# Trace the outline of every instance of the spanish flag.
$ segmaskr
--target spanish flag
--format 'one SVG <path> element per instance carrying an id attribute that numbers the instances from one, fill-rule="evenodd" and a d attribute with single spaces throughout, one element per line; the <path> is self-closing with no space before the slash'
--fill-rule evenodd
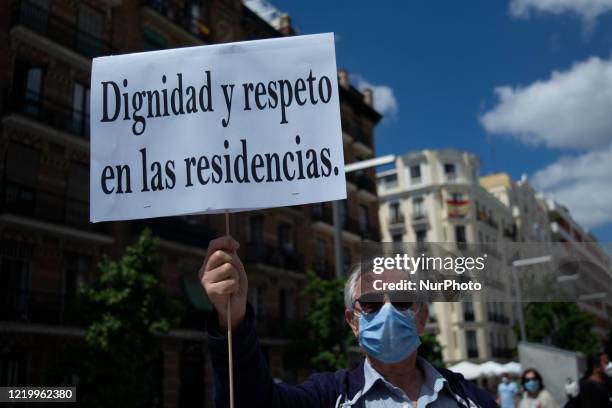
<path id="1" fill-rule="evenodd" d="M 465 216 L 468 212 L 470 207 L 469 204 L 469 200 L 457 200 L 449 199 L 446 201 L 448 210 L 448 218 L 461 218 Z"/>

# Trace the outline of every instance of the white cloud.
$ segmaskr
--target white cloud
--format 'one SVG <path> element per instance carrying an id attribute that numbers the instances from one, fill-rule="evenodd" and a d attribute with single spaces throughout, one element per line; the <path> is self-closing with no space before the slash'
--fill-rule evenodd
<path id="1" fill-rule="evenodd" d="M 547 80 L 537 81 L 525 87 L 500 86 L 494 89 L 499 99 L 496 107 L 480 116 L 481 123 L 488 133 L 508 135 L 528 144 L 543 144 L 549 147 L 590 149 L 607 147 L 612 139 L 612 61 L 593 57 L 585 61 L 575 64 L 566 71 L 554 71 Z"/>
<path id="2" fill-rule="evenodd" d="M 391 87 L 384 85 L 375 85 L 371 83 L 358 74 L 354 74 L 350 76 L 355 83 L 358 90 L 362 91 L 367 88 L 373 90 L 373 102 L 375 110 L 385 116 L 393 119 L 397 117 L 398 109 L 398 103 L 393 90 Z"/>
<path id="3" fill-rule="evenodd" d="M 585 22 L 588 26 L 592 26 L 600 15 L 612 10 L 612 0 L 512 0 L 510 3 L 510 12 L 513 16 L 527 18 L 532 11 L 539 12 L 545 12 L 554 14 L 573 13 L 579 15 Z"/>
<path id="4" fill-rule="evenodd" d="M 612 61 L 593 57 L 585 61 L 577 63 L 563 71 L 554 71 L 548 79 L 534 82 L 526 86 L 502 86 L 495 89 L 498 99 L 497 105 L 480 117 L 480 122 L 488 133 L 506 135 L 529 145 L 540 145 L 562 149 L 580 149 L 584 152 L 560 157 L 553 163 L 535 172 L 532 179 L 534 186 L 568 207 L 574 218 L 588 229 L 612 223 L 612 102 Z"/>
<path id="5" fill-rule="evenodd" d="M 274 27 L 274 28 L 279 29 L 281 16 L 284 13 L 278 9 L 266 0 L 243 0 L 244 5 L 254 12 L 260 17 Z"/>
<path id="6" fill-rule="evenodd" d="M 608 148 L 570 157 L 562 157 L 552 164 L 536 172 L 533 177 L 533 183 L 535 187 L 543 190 L 568 207 L 576 220 L 587 228 L 592 228 L 604 225 L 612 221 L 612 182 L 610 178 L 612 171 L 612 144 Z"/>

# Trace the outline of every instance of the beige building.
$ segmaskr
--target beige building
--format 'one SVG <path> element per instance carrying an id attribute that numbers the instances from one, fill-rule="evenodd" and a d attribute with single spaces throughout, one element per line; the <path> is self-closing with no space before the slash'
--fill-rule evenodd
<path id="1" fill-rule="evenodd" d="M 509 290 L 508 276 L 502 273 L 501 265 L 507 263 L 509 257 L 504 253 L 502 243 L 516 240 L 516 227 L 511 209 L 479 184 L 480 160 L 474 155 L 466 152 L 450 149 L 438 150 L 426 150 L 408 153 L 396 159 L 395 168 L 378 174 L 378 192 L 381 203 L 379 210 L 383 241 L 404 242 L 454 242 L 459 247 L 479 243 L 489 255 L 488 268 L 494 276 L 497 290 L 504 292 Z M 512 312 L 508 304 L 497 302 L 485 302 L 480 298 L 460 303 L 438 302 L 433 305 L 433 313 L 437 326 L 438 339 L 443 347 L 443 359 L 448 363 L 466 360 L 483 361 L 494 359 L 503 361 L 511 358 L 516 342 L 511 328 Z"/>

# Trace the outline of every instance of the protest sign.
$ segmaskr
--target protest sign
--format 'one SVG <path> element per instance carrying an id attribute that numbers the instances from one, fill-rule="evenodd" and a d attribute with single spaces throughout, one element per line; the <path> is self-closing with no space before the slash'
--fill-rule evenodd
<path id="1" fill-rule="evenodd" d="M 91 222 L 133 219 L 295 205 L 346 198 L 343 151 L 333 33 L 175 49 L 97 58 L 93 61 L 91 91 L 91 133 L 90 218 Z"/>

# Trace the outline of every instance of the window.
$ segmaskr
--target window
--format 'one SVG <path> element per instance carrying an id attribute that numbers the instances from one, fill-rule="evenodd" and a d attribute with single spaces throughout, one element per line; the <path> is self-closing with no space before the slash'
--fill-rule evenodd
<path id="1" fill-rule="evenodd" d="M 418 219 L 418 218 L 422 218 L 424 216 L 423 201 L 424 203 L 423 197 L 415 197 L 412 202 L 413 210 L 413 218 Z"/>
<path id="2" fill-rule="evenodd" d="M 398 202 L 394 202 L 390 203 L 390 221 L 391 223 L 395 223 L 402 222 L 402 218 L 400 210 L 400 203 Z"/>
<path id="3" fill-rule="evenodd" d="M 249 286 L 248 291 L 248 295 L 247 293 L 248 300 L 253 307 L 256 317 L 259 318 L 263 317 L 264 312 L 263 297 L 262 288 L 255 286 Z"/>
<path id="4" fill-rule="evenodd" d="M 469 321 L 474 321 L 474 313 L 473 304 L 472 302 L 468 300 L 463 303 L 463 307 L 464 321 L 468 322 Z"/>
<path id="5" fill-rule="evenodd" d="M 26 303 L 27 301 L 29 281 L 29 263 L 24 259 L 20 259 L 9 257 L 0 257 L 0 281 L 3 283 L 0 286 L 0 313 L 4 320 L 9 319 L 20 319 L 26 317 L 27 311 Z"/>
<path id="6" fill-rule="evenodd" d="M 72 116 L 72 131 L 76 134 L 86 139 L 89 139 L 89 114 L 90 90 L 88 86 L 77 82 L 74 86 L 73 93 Z"/>
<path id="7" fill-rule="evenodd" d="M 104 19 L 101 13 L 90 7 L 82 4 L 79 8 L 79 12 L 77 26 L 77 50 L 85 55 L 92 57 L 100 54 L 103 50 L 103 44 L 101 40 L 103 35 L 103 27 Z"/>
<path id="8" fill-rule="evenodd" d="M 366 232 L 368 229 L 369 224 L 369 220 L 368 207 L 364 205 L 359 205 L 358 219 L 359 227 L 361 232 Z"/>
<path id="9" fill-rule="evenodd" d="M 77 254 L 66 254 L 64 260 L 64 293 L 68 301 L 75 300 L 81 287 L 89 282 L 92 262 L 91 257 Z"/>
<path id="10" fill-rule="evenodd" d="M 321 203 L 316 203 L 312 205 L 312 214 L 313 218 L 317 219 L 321 219 L 323 215 L 323 204 Z"/>
<path id="11" fill-rule="evenodd" d="M 459 201 L 463 201 L 463 193 L 459 192 L 455 192 L 451 194 L 452 201 L 458 202 Z"/>
<path id="12" fill-rule="evenodd" d="M 415 230 L 415 233 L 417 246 L 421 246 L 422 245 L 426 242 L 427 238 L 427 232 L 425 229 Z"/>
<path id="13" fill-rule="evenodd" d="M 398 243 L 403 241 L 403 234 L 399 233 L 397 233 L 392 235 L 392 242 L 394 242 Z"/>
<path id="14" fill-rule="evenodd" d="M 392 174 L 390 175 L 384 176 L 382 180 L 383 180 L 385 188 L 389 189 L 397 187 L 398 183 L 397 174 Z"/>
<path id="15" fill-rule="evenodd" d="M 451 163 L 445 163 L 444 166 L 444 172 L 448 181 L 454 181 L 456 178 L 456 169 L 455 164 Z"/>
<path id="16" fill-rule="evenodd" d="M 351 251 L 348 247 L 344 247 L 343 250 L 343 263 L 344 271 L 348 271 L 349 269 L 352 265 L 352 255 Z"/>
<path id="17" fill-rule="evenodd" d="M 250 243 L 264 243 L 264 216 L 250 216 Z"/>
<path id="18" fill-rule="evenodd" d="M 288 252 L 292 252 L 294 248 L 291 225 L 286 223 L 280 223 L 277 228 L 277 239 L 278 245 L 283 251 Z"/>
<path id="19" fill-rule="evenodd" d="M 456 225 L 455 228 L 455 239 L 457 243 L 457 247 L 460 249 L 465 249 L 466 245 L 466 233 L 465 226 L 463 225 Z"/>
<path id="20" fill-rule="evenodd" d="M 478 352 L 476 331 L 472 330 L 468 330 L 464 333 L 466 334 L 466 338 L 467 350 L 468 358 L 478 358 L 479 354 Z"/>
<path id="21" fill-rule="evenodd" d="M 412 183 L 416 183 L 420 182 L 421 178 L 421 172 L 420 163 L 416 165 L 410 166 L 410 176 Z"/>

